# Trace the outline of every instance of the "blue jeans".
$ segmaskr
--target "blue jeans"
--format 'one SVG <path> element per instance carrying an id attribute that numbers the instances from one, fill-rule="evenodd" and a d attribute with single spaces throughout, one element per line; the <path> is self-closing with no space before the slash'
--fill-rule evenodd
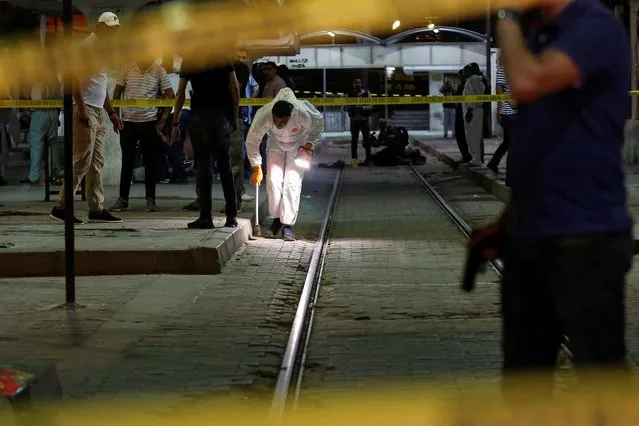
<path id="1" fill-rule="evenodd" d="M 187 179 L 185 165 L 184 145 L 191 120 L 192 114 L 190 110 L 182 109 L 180 116 L 179 128 L 180 134 L 180 142 L 175 141 L 171 144 L 164 143 L 164 151 L 172 168 L 172 174 L 171 179 L 175 181 L 183 181 Z M 172 124 L 167 121 L 167 131 L 169 135 L 172 129 Z"/>

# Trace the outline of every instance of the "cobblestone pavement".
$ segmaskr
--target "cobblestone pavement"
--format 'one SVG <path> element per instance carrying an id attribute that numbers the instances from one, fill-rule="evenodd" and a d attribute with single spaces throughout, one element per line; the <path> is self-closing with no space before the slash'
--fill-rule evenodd
<path id="1" fill-rule="evenodd" d="M 64 279 L 20 279 L 0 280 L 1 303 L 0 318 L 0 358 L 3 362 L 28 361 L 52 361 L 58 363 L 66 395 L 72 399 L 94 398 L 100 400 L 124 394 L 168 394 L 169 400 L 162 400 L 163 408 L 182 407 L 208 395 L 236 395 L 242 399 L 259 398 L 269 391 L 280 362 L 298 296 L 335 176 L 335 170 L 318 168 L 309 173 L 304 183 L 300 219 L 296 228 L 298 241 L 293 243 L 264 239 L 252 241 L 237 253 L 219 276 L 142 276 L 77 278 L 78 301 L 87 306 L 78 310 L 76 318 L 68 319 L 65 311 L 51 308 L 64 300 Z M 334 161 L 344 150 L 322 153 L 322 161 Z"/>
<path id="2" fill-rule="evenodd" d="M 323 393 L 352 386 L 374 390 L 380 382 L 397 389 L 403 389 L 435 379 L 449 380 L 447 388 L 458 389 L 498 377 L 501 360 L 499 349 L 499 310 L 494 273 L 486 273 L 478 284 L 481 291 L 471 295 L 462 294 L 459 283 L 464 259 L 465 237 L 431 198 L 407 168 L 373 168 L 346 171 L 334 220 L 314 328 L 309 350 L 309 369 L 306 374 L 304 397 L 316 402 Z M 425 165 L 421 170 L 428 173 L 433 166 Z"/>

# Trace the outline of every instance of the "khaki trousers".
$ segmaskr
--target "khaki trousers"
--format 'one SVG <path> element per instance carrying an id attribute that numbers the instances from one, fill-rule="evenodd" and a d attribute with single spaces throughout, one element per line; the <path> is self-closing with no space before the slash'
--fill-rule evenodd
<path id="1" fill-rule="evenodd" d="M 105 128 L 101 113 L 102 109 L 87 105 L 86 107 L 89 118 L 89 127 L 79 122 L 77 107 L 74 105 L 73 142 L 74 147 L 73 158 L 73 170 L 72 183 L 75 193 L 79 188 L 83 178 L 86 178 L 86 196 L 90 212 L 101 212 L 104 208 L 104 190 L 101 176 L 105 161 L 104 152 Z M 58 207 L 64 207 L 64 185 L 68 185 L 68 177 L 65 175 L 65 181 L 60 190 L 57 203 Z"/>

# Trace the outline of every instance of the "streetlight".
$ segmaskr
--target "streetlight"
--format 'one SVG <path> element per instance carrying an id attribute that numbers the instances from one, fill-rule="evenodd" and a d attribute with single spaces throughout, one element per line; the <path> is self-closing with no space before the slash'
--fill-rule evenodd
<path id="1" fill-rule="evenodd" d="M 435 24 L 431 23 L 427 26 L 428 29 L 433 30 L 435 28 Z"/>
<path id="2" fill-rule="evenodd" d="M 392 25 L 392 29 L 395 30 L 399 28 L 401 24 L 400 20 L 395 20 L 393 24 Z"/>

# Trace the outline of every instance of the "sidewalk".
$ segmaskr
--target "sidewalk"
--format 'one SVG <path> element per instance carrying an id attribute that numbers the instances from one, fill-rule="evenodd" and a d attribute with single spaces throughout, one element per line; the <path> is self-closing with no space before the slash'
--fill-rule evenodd
<path id="1" fill-rule="evenodd" d="M 440 161 L 457 170 L 461 174 L 477 184 L 503 202 L 508 202 L 510 190 L 505 184 L 504 174 L 497 175 L 485 167 L 470 167 L 466 165 L 456 163 L 462 159 L 454 139 L 431 139 L 427 137 L 411 134 L 411 142 Z M 628 207 L 634 218 L 639 219 L 639 165 L 625 165 L 626 185 L 628 193 Z M 492 138 L 485 141 L 485 163 L 487 163 L 502 140 L 496 138 Z M 506 155 L 502 160 L 500 166 L 500 172 L 505 173 Z M 639 220 L 636 227 L 639 233 Z"/>
<path id="2" fill-rule="evenodd" d="M 228 259 L 251 237 L 255 211 L 253 202 L 244 203 L 244 211 L 239 214 L 239 228 L 222 228 L 226 216 L 220 212 L 224 205 L 221 185 L 216 181 L 213 190 L 213 208 L 216 230 L 188 230 L 185 225 L 196 218 L 199 213 L 184 211 L 182 207 L 195 199 L 194 183 L 186 185 L 157 185 L 157 203 L 161 211 L 154 213 L 144 212 L 144 184 L 133 185 L 130 201 L 131 211 L 117 214 L 123 218 L 122 224 L 87 224 L 76 227 L 75 237 L 76 253 L 76 272 L 78 276 L 97 275 L 153 274 L 167 273 L 178 274 L 217 274 Z M 64 225 L 51 220 L 48 216 L 54 203 L 43 201 L 43 186 L 7 186 L 0 188 L 0 226 L 4 229 L 0 239 L 0 277 L 64 276 Z M 110 206 L 117 198 L 118 187 L 106 187 L 106 207 Z M 76 196 L 76 209 L 78 217 L 87 217 L 87 205 Z M 259 202 L 265 207 L 266 195 L 262 189 Z M 248 184 L 247 194 L 254 195 L 255 190 Z"/>

